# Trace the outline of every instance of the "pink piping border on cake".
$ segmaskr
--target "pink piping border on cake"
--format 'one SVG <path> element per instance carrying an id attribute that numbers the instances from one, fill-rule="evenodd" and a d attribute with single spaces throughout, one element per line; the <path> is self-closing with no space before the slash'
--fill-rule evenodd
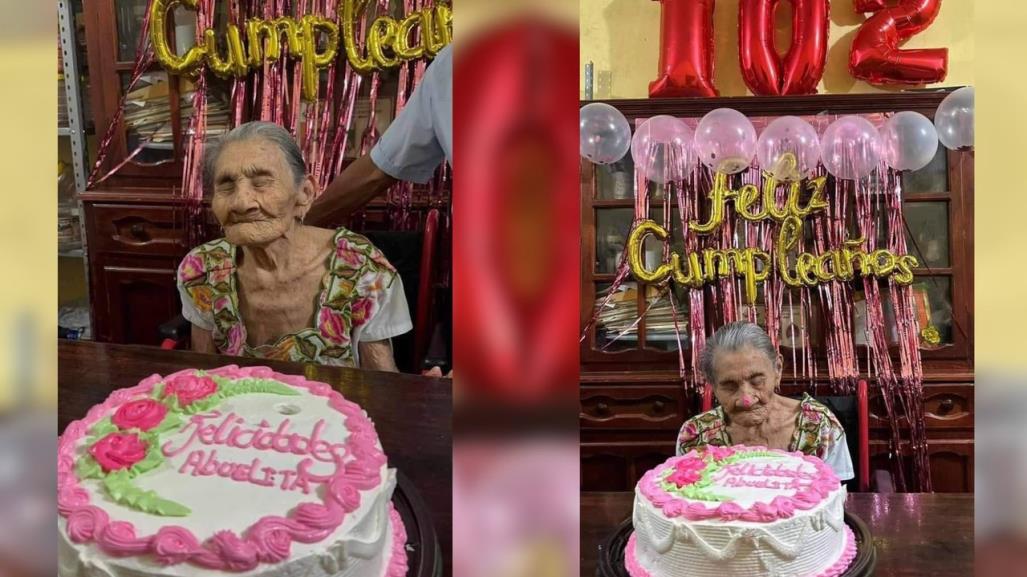
<path id="1" fill-rule="evenodd" d="M 845 526 L 845 533 L 846 545 L 837 561 L 822 572 L 813 577 L 838 577 L 843 574 L 857 554 L 857 546 L 854 534 L 849 527 Z M 638 561 L 635 553 L 636 541 L 636 536 L 633 531 L 626 545 L 625 554 L 625 567 L 631 577 L 653 577 Z"/>
<path id="2" fill-rule="evenodd" d="M 794 516 L 796 510 L 808 510 L 818 505 L 840 486 L 840 482 L 832 469 L 820 460 L 797 451 L 790 453 L 782 451 L 777 452 L 802 459 L 815 467 L 820 476 L 808 486 L 799 490 L 792 496 L 779 495 L 773 498 L 770 503 L 757 502 L 745 509 L 732 502 L 727 502 L 711 508 L 697 502 L 690 502 L 684 498 L 667 493 L 659 484 L 657 479 L 668 467 L 672 467 L 679 461 L 692 455 L 693 451 L 685 455 L 672 458 L 663 466 L 654 468 L 645 473 L 639 483 L 640 492 L 669 518 L 680 517 L 694 521 L 717 519 L 729 521 L 769 522 L 778 519 L 786 519 Z M 767 448 L 754 446 L 737 449 L 736 453 L 743 453 L 747 451 L 767 451 Z"/>
<path id="3" fill-rule="evenodd" d="M 230 531 L 217 531 L 201 544 L 192 532 L 180 526 L 168 525 L 149 536 L 137 537 L 134 524 L 123 521 L 112 521 L 104 510 L 91 504 L 88 493 L 81 487 L 75 471 L 75 445 L 93 425 L 125 402 L 150 394 L 156 384 L 182 374 L 193 373 L 195 369 L 179 371 L 162 379 L 159 375 L 152 375 L 133 387 L 113 392 L 104 403 L 92 407 L 84 419 L 70 423 L 58 440 L 58 512 L 67 519 L 67 532 L 72 541 L 79 543 L 95 542 L 104 551 L 113 556 L 152 554 L 160 564 L 171 565 L 187 562 L 207 568 L 229 571 L 245 571 L 253 569 L 261 562 L 274 563 L 286 559 L 292 541 L 316 544 L 331 535 L 341 524 L 346 515 L 359 507 L 359 491 L 379 486 L 381 482 L 380 468 L 388 461 L 383 452 L 377 448 L 378 438 L 372 423 L 357 404 L 346 400 L 325 383 L 309 381 L 302 377 L 277 373 L 266 367 L 241 368 L 231 364 L 205 373 L 235 379 L 249 377 L 275 379 L 328 399 L 329 406 L 345 416 L 345 424 L 350 433 L 345 443 L 347 449 L 355 458 L 340 469 L 327 485 L 324 502 L 299 504 L 287 517 L 266 516 L 244 531 L 241 537 Z M 404 550 L 401 562 L 407 562 Z"/>
<path id="4" fill-rule="evenodd" d="M 393 538 L 391 554 L 386 573 L 386 577 L 406 577 L 408 568 L 408 561 L 406 549 L 406 544 L 407 536 L 404 524 L 399 514 L 391 503 L 389 505 L 389 516 L 391 524 Z"/>

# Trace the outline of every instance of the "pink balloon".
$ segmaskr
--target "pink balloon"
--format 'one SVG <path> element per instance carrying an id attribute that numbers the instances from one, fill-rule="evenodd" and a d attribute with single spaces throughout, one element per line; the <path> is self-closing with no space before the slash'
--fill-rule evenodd
<path id="1" fill-rule="evenodd" d="M 658 115 L 643 121 L 636 130 L 631 143 L 631 150 L 636 169 L 647 179 L 658 184 L 664 184 L 670 181 L 682 181 L 695 167 L 695 154 L 693 144 L 693 131 L 682 121 L 669 115 Z"/>
<path id="2" fill-rule="evenodd" d="M 778 180 L 792 182 L 812 176 L 820 159 L 820 141 L 816 131 L 807 121 L 795 116 L 783 116 L 772 121 L 761 133 L 757 141 L 757 158 L 762 169 L 769 172 Z M 790 152 L 795 158 L 795 164 L 781 164 L 782 157 Z"/>
<path id="3" fill-rule="evenodd" d="M 854 180 L 868 176 L 879 163 L 878 141 L 879 137 L 877 129 L 864 117 L 849 115 L 838 119 L 828 126 L 821 138 L 821 151 L 822 161 L 827 171 L 837 178 Z"/>
<path id="4" fill-rule="evenodd" d="M 731 108 L 720 108 L 707 113 L 700 121 L 695 134 L 695 147 L 700 160 L 714 171 L 732 174 L 740 172 L 749 167 L 755 153 L 757 137 L 753 124 L 741 113 Z"/>

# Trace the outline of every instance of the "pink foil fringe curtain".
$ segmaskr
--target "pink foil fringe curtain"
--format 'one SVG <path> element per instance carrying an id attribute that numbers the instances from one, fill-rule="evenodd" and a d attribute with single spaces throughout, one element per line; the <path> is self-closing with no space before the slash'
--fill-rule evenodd
<path id="1" fill-rule="evenodd" d="M 229 129 L 254 118 L 282 124 L 295 136 L 319 191 L 323 190 L 342 169 L 364 78 L 348 66 L 344 50 L 340 47 L 338 56 L 322 76 L 317 101 L 302 102 L 300 62 L 284 56 L 245 77 L 228 80 Z M 195 78 L 192 114 L 183 120 L 182 181 L 182 187 L 175 191 L 186 212 L 187 239 L 191 246 L 204 238 L 202 211 L 203 188 L 202 161 L 205 140 L 213 135 L 207 135 L 207 117 L 210 73 L 204 65 Z M 214 25 L 217 2 L 227 2 L 227 21 L 239 26 L 250 17 L 270 18 L 312 13 L 336 20 L 336 2 L 331 0 L 202 0 L 197 5 L 196 43 L 202 42 L 202 32 Z M 145 134 L 141 144 L 102 177 L 100 171 L 107 161 L 118 129 L 122 126 L 125 96 L 99 144 L 97 160 L 89 176 L 87 188 L 93 188 L 134 160 L 150 140 Z M 415 229 L 420 223 L 411 209 L 415 189 L 408 183 L 399 183 L 388 193 L 391 226 L 400 229 Z M 394 111 L 397 115 L 423 76 L 428 61 L 404 62 L 400 68 Z M 381 75 L 375 71 L 369 77 L 369 121 L 367 129 L 357 147 L 358 153 L 368 153 L 380 136 L 376 123 L 378 98 L 381 92 Z M 149 9 L 143 23 L 127 94 L 135 87 L 144 73 L 154 65 L 155 58 L 149 39 Z M 390 0 L 379 0 L 369 4 L 356 32 L 356 43 L 360 51 L 364 49 L 368 23 L 389 11 Z M 429 207 L 443 207 L 449 173 L 444 166 L 426 188 Z M 404 13 L 432 5 L 432 0 L 403 0 Z"/>
<path id="2" fill-rule="evenodd" d="M 628 328 L 596 345 L 601 350 L 645 322 L 644 317 L 665 294 L 670 302 L 681 382 L 691 394 L 699 391 L 705 381 L 699 370 L 699 356 L 709 335 L 719 326 L 737 320 L 750 320 L 763 326 L 791 365 L 791 378 L 816 395 L 818 382 L 826 381 L 831 394 L 852 394 L 859 379 L 864 378 L 879 389 L 890 427 L 889 458 L 899 490 L 932 491 L 923 412 L 923 380 L 918 325 L 912 287 L 888 282 L 886 291 L 874 276 L 847 282 L 832 281 L 815 287 L 788 288 L 778 277 L 774 261 L 771 274 L 760 289 L 761 303 L 745 304 L 740 279 L 732 276 L 696 289 L 679 287 L 686 298 L 679 298 L 670 279 L 655 287 L 658 294 Z M 900 177 L 882 164 L 874 174 L 857 182 L 828 178 L 827 197 L 830 206 L 805 218 L 806 238 L 800 238 L 796 251 L 822 252 L 841 244 L 847 238 L 865 237 L 868 252 L 878 248 L 906 254 Z M 773 254 L 780 225 L 770 219 L 754 223 L 736 217 L 733 205 L 727 205 L 721 230 L 709 235 L 684 234 L 683 250 L 688 254 L 710 248 L 756 246 Z M 670 202 L 663 202 L 659 222 L 672 233 L 661 254 L 667 260 L 671 244 L 679 241 L 689 221 L 698 218 L 712 186 L 712 173 L 699 164 L 684 180 L 664 184 L 664 199 L 676 198 L 678 221 L 674 222 Z M 607 295 L 598 301 L 580 337 L 583 343 L 589 338 L 619 287 L 631 280 L 626 254 L 622 255 Z M 650 216 L 650 183 L 636 170 L 633 226 Z M 748 183 L 762 188 L 762 171 L 756 166 L 728 179 L 732 189 Z M 865 334 L 857 335 L 856 291 L 864 293 Z M 821 130 L 836 117 L 820 114 L 812 122 Z M 886 298 L 894 312 L 896 327 L 888 326 L 885 315 Z M 889 333 L 897 334 L 898 364 L 893 362 Z M 774 192 L 778 206 L 784 203 L 787 193 L 782 185 Z M 904 460 L 910 457 L 914 478 L 906 479 Z M 866 365 L 862 367 L 857 347 L 866 347 Z M 810 328 L 816 326 L 820 333 L 816 348 Z M 884 119 L 879 114 L 867 116 L 875 125 Z M 827 368 L 826 379 L 822 379 L 818 363 Z M 753 119 L 758 129 L 767 119 Z M 886 239 L 884 247 L 877 247 L 879 238 Z"/>

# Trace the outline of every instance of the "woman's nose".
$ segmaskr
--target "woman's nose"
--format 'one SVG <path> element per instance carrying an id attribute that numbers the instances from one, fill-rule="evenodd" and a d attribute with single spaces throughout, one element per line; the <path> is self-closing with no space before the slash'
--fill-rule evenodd
<path id="1" fill-rule="evenodd" d="M 755 397 L 748 394 L 743 394 L 740 401 L 740 405 L 744 408 L 748 408 L 754 405 L 756 401 Z"/>
<path id="2" fill-rule="evenodd" d="M 250 210 L 258 208 L 255 198 L 255 192 L 251 187 L 246 184 L 240 184 L 232 196 L 231 209 L 235 212 L 246 212 Z"/>

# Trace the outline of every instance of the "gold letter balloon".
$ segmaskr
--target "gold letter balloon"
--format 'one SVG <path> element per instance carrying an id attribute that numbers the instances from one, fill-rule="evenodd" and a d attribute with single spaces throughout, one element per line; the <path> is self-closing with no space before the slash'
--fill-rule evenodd
<path id="1" fill-rule="evenodd" d="M 370 0 L 340 0 L 337 8 L 339 23 L 316 15 L 305 15 L 300 18 L 250 19 L 245 22 L 243 31 L 233 24 L 228 25 L 222 39 L 213 28 L 203 31 L 200 42 L 181 55 L 176 53 L 167 38 L 167 16 L 177 5 L 196 11 L 198 0 L 153 0 L 150 9 L 150 38 L 157 60 L 172 74 L 191 75 L 197 73 L 204 63 L 217 75 L 223 77 L 242 77 L 262 67 L 264 62 L 275 62 L 281 58 L 282 36 L 287 56 L 300 60 L 302 75 L 302 98 L 312 101 L 317 99 L 319 70 L 329 67 L 340 52 L 340 43 L 350 65 L 356 72 L 363 74 L 395 67 L 404 62 L 435 55 L 452 40 L 452 11 L 448 5 L 440 4 L 410 13 L 398 21 L 390 16 L 380 16 L 367 26 L 365 47 L 359 46 L 358 31 Z M 224 53 L 219 52 L 219 44 L 224 46 Z"/>
<path id="2" fill-rule="evenodd" d="M 645 238 L 651 235 L 661 242 L 669 242 L 670 233 L 652 220 L 644 220 L 636 224 L 629 236 L 627 246 L 628 266 L 635 280 L 648 283 L 660 283 L 671 277 L 679 284 L 691 288 L 699 288 L 715 279 L 736 276 L 744 280 L 745 302 L 754 303 L 757 297 L 757 284 L 768 279 L 774 263 L 778 278 L 789 287 L 815 286 L 835 280 L 846 282 L 852 280 L 857 272 L 863 277 L 891 278 L 898 284 L 911 284 L 914 279 L 912 270 L 918 266 L 917 259 L 910 255 L 898 255 L 883 249 L 868 252 L 861 247 L 866 239 L 847 239 L 840 246 L 819 254 L 796 251 L 799 241 L 803 236 L 804 218 L 812 213 L 825 210 L 829 205 L 824 196 L 825 177 L 807 180 L 808 202 L 804 207 L 800 201 L 800 181 L 787 183 L 788 193 L 782 205 L 775 202 L 776 177 L 768 173 L 764 176 L 762 206 L 753 209 L 761 194 L 755 185 L 749 184 L 736 191 L 728 187 L 728 175 L 716 172 L 709 195 L 710 206 L 708 222 L 702 223 L 692 220 L 685 228 L 685 232 L 706 236 L 718 231 L 726 218 L 726 204 L 732 201 L 740 218 L 755 222 L 770 219 L 779 223 L 773 255 L 757 247 L 727 248 L 703 248 L 700 253 L 669 253 L 668 260 L 651 270 L 642 258 Z"/>

